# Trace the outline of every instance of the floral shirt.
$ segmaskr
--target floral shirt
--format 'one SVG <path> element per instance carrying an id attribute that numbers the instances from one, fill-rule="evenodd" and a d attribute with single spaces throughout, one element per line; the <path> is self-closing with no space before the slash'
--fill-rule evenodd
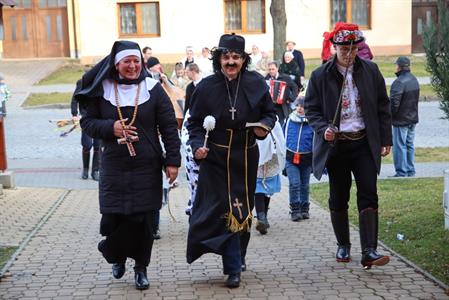
<path id="1" fill-rule="evenodd" d="M 361 105 L 361 101 L 359 93 L 354 81 L 353 76 L 353 66 L 349 66 L 348 70 L 345 83 L 343 87 L 342 100 L 341 104 L 340 127 L 340 132 L 356 132 L 365 129 L 365 127 Z M 346 68 L 337 64 L 337 67 L 340 73 L 344 76 Z"/>

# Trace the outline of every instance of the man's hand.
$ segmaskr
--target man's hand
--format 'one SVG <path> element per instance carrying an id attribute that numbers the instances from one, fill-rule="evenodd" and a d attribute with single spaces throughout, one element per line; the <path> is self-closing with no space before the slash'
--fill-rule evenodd
<path id="1" fill-rule="evenodd" d="M 381 147 L 381 156 L 383 157 L 387 156 L 390 152 L 391 150 L 391 146 L 384 146 L 386 147 Z"/>
<path id="2" fill-rule="evenodd" d="M 169 180 L 170 185 L 171 184 L 176 180 L 178 173 L 178 167 L 172 166 L 166 166 L 165 170 L 166 176 Z"/>
<path id="3" fill-rule="evenodd" d="M 334 129 L 330 127 L 329 127 L 325 130 L 324 135 L 324 139 L 329 142 L 333 142 L 335 140 L 337 131 Z"/>
<path id="4" fill-rule="evenodd" d="M 260 127 L 254 127 L 254 129 L 253 130 L 255 135 L 261 138 L 265 137 L 268 133 L 268 131 Z"/>
<path id="5" fill-rule="evenodd" d="M 202 159 L 206 158 L 208 153 L 209 149 L 205 147 L 201 147 L 197 149 L 195 153 L 195 159 L 199 160 Z"/>
<path id="6" fill-rule="evenodd" d="M 127 135 L 132 136 L 138 136 L 138 135 L 137 131 L 135 131 L 137 128 L 133 126 L 125 126 L 125 128 L 124 129 L 120 120 L 118 120 L 114 122 L 113 131 L 114 129 L 114 135 L 119 138 L 125 137 L 124 136 L 123 131 L 125 131 Z M 125 118 L 122 122 L 126 122 L 128 119 L 129 118 Z"/>
<path id="7" fill-rule="evenodd" d="M 80 120 L 80 117 L 78 116 L 72 116 L 72 120 L 75 124 L 76 123 Z"/>

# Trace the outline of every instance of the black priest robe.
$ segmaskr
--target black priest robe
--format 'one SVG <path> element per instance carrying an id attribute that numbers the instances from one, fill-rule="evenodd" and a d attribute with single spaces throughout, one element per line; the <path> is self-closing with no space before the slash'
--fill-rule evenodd
<path id="1" fill-rule="evenodd" d="M 246 234 L 246 241 L 241 241 L 243 259 L 248 242 L 252 216 L 251 212 L 253 208 L 259 153 L 253 128 L 246 128 L 246 122 L 260 122 L 270 129 L 275 125 L 276 115 L 268 88 L 262 76 L 254 72 L 246 71 L 240 74 L 240 84 L 237 79 L 228 82 L 230 92 L 229 96 L 224 76 L 220 71 L 200 81 L 192 98 L 192 103 L 190 111 L 191 116 L 188 121 L 189 140 L 193 153 L 199 148 L 203 146 L 206 131 L 203 127 L 204 118 L 209 115 L 213 116 L 216 121 L 215 129 L 210 132 L 207 144 L 209 151 L 205 159 L 200 160 L 200 170 L 196 195 L 191 214 L 187 245 L 187 262 L 191 263 L 204 254 L 210 252 L 222 255 L 227 241 L 236 234 Z M 232 105 L 236 109 L 234 121 L 231 112 Z"/>

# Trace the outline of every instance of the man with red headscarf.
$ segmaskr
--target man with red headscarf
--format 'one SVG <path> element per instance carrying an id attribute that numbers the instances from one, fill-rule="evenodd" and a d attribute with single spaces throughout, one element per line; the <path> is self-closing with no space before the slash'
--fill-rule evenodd
<path id="1" fill-rule="evenodd" d="M 305 111 L 310 125 L 315 131 L 313 162 L 313 170 L 316 178 L 321 179 L 324 168 L 328 170 L 330 191 L 329 202 L 332 223 L 338 246 L 336 256 L 337 262 L 347 262 L 351 261 L 348 213 L 348 206 L 353 174 L 357 187 L 357 197 L 362 255 L 361 264 L 368 269 L 373 265 L 380 266 L 389 263 L 389 257 L 377 253 L 378 221 L 377 175 L 380 171 L 381 157 L 389 154 L 392 142 L 390 104 L 387 94 L 384 80 L 376 64 L 357 57 L 358 44 L 365 39 L 356 24 L 338 23 L 328 37 L 336 51 L 336 58 L 328 61 L 312 73 L 305 98 Z"/>

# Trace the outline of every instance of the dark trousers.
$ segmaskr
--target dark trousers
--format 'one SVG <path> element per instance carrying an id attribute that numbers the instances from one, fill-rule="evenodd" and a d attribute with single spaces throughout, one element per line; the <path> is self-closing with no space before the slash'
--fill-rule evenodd
<path id="1" fill-rule="evenodd" d="M 329 180 L 330 193 L 329 202 L 329 206 L 330 210 L 335 211 L 347 210 L 350 197 L 350 190 L 352 182 L 351 174 L 353 174 L 357 188 L 357 203 L 359 212 L 369 207 L 376 209 L 378 208 L 377 181 L 377 172 L 375 163 L 370 150 L 367 137 L 356 141 L 338 141 L 335 146 L 331 151 L 327 165 Z"/>
<path id="2" fill-rule="evenodd" d="M 83 131 L 82 130 L 81 137 L 81 144 L 83 148 L 83 150 L 87 152 L 91 150 L 92 146 L 96 152 L 97 151 L 100 147 L 100 139 L 94 139 L 89 136 Z"/>
<path id="3" fill-rule="evenodd" d="M 222 255 L 223 269 L 224 274 L 236 274 L 242 272 L 242 267 L 245 263 L 246 252 L 248 245 L 250 237 L 250 233 L 246 232 L 247 233 L 235 234 L 227 241 Z"/>

